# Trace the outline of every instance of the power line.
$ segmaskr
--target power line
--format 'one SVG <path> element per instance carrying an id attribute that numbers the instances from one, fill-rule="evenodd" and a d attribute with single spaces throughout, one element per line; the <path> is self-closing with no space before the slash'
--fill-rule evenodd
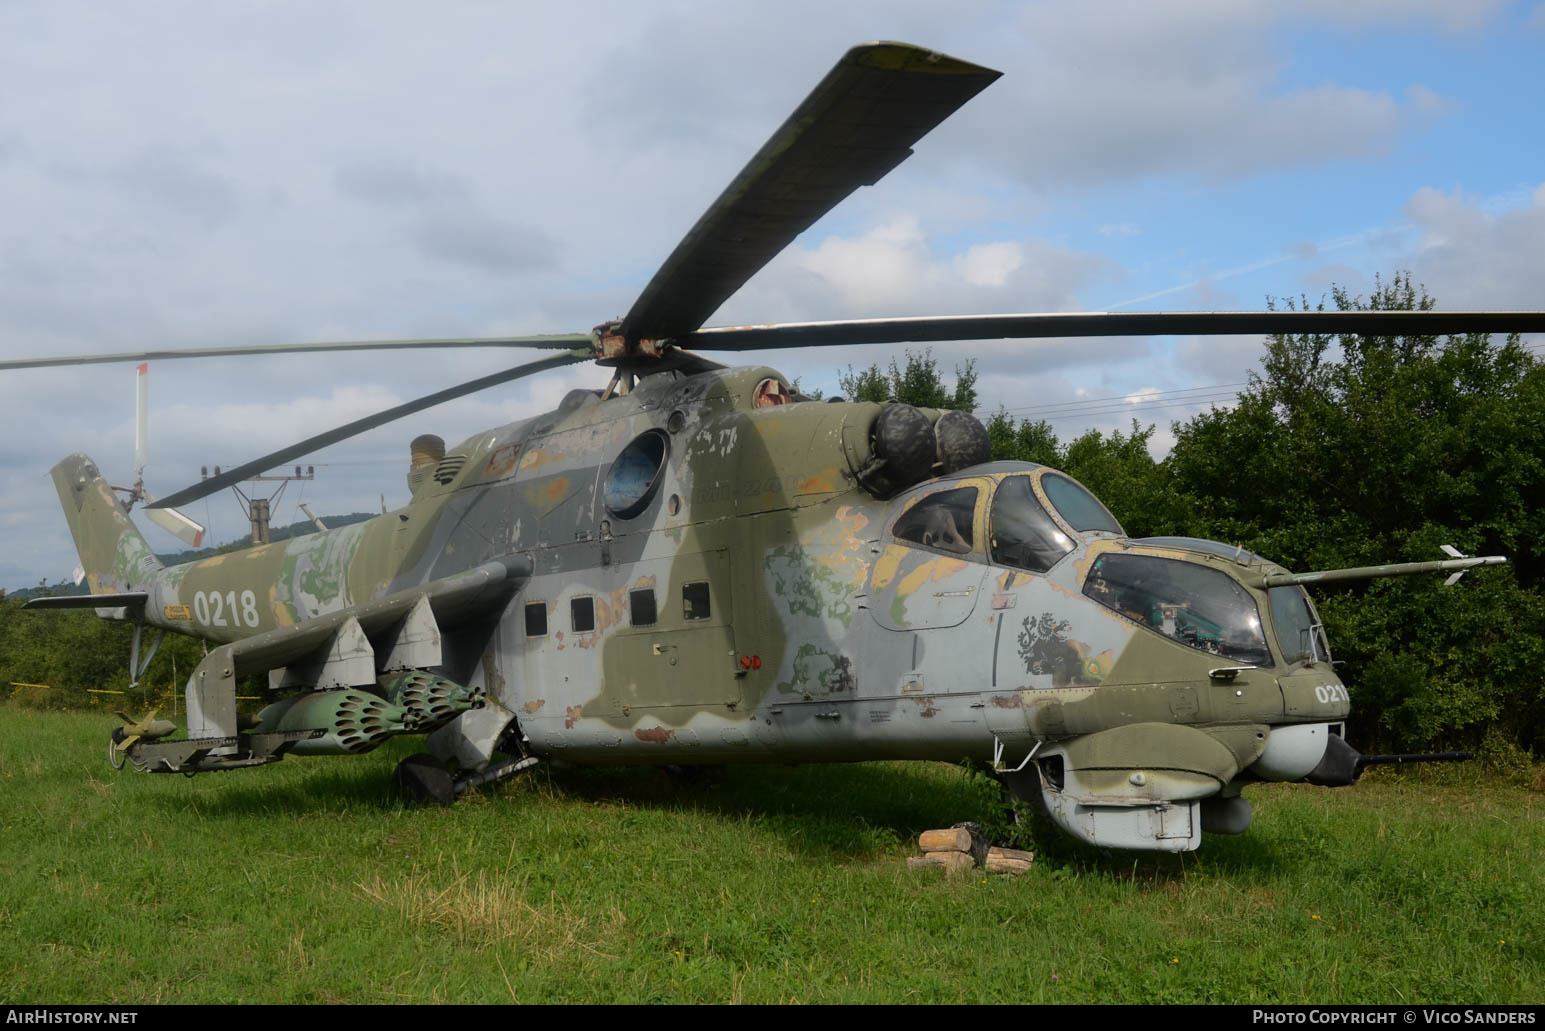
<path id="1" fill-rule="evenodd" d="M 1113 405 L 1096 408 L 1065 411 L 1042 416 L 1040 418 L 1057 421 L 1105 415 L 1121 414 L 1130 412 L 1134 413 L 1191 407 L 1201 405 L 1215 405 L 1221 403 L 1229 403 L 1237 399 L 1238 394 L 1229 394 L 1211 398 L 1197 398 L 1155 403 L 1139 403 L 1124 405 Z"/>
<path id="2" fill-rule="evenodd" d="M 1022 413 L 1025 419 L 1063 420 L 1128 412 L 1155 411 L 1238 400 L 1238 388 L 1248 386 L 1249 381 L 1141 394 L 1114 395 L 1061 402 L 1048 402 L 1031 405 L 1000 408 L 991 413 L 984 409 L 976 410 L 984 414 L 1008 413 Z M 1522 349 L 1533 354 L 1545 354 L 1545 341 L 1521 344 Z"/>
<path id="3" fill-rule="evenodd" d="M 1212 384 L 1206 386 L 1148 393 L 1133 392 L 1123 395 L 1083 398 L 1065 402 L 1048 402 L 1002 409 L 1011 412 L 1049 413 L 1058 409 L 1073 409 L 1078 410 L 1105 403 L 1141 404 L 1153 401 L 1179 399 L 1184 395 L 1212 395 L 1221 393 L 1228 396 L 1237 395 L 1237 387 L 1248 386 L 1247 382 Z"/>

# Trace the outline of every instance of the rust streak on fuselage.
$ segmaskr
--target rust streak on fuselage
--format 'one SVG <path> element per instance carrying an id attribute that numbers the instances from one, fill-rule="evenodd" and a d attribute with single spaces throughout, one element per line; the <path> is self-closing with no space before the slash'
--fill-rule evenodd
<path id="1" fill-rule="evenodd" d="M 549 508 L 561 501 L 568 495 L 570 488 L 570 483 L 567 477 L 558 476 L 539 487 L 534 487 L 526 492 L 528 502 L 535 506 L 543 508 Z"/>

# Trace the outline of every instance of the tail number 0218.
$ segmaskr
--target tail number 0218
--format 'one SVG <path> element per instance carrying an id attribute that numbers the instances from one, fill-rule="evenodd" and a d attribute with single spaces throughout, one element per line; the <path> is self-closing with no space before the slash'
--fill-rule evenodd
<path id="1" fill-rule="evenodd" d="M 244 626 L 255 629 L 259 622 L 255 593 L 251 589 L 240 592 L 239 607 L 237 592 L 233 590 L 222 594 L 217 591 L 195 593 L 193 600 L 194 616 L 200 624 L 213 627 Z"/>

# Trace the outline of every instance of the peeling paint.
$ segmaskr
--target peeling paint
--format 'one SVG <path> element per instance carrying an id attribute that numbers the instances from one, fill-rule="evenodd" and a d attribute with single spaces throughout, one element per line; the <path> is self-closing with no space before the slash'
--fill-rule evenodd
<path id="1" fill-rule="evenodd" d="M 544 512 L 565 499 L 570 492 L 570 482 L 566 476 L 557 476 L 551 479 L 528 488 L 525 492 L 526 502 Z"/>
<path id="2" fill-rule="evenodd" d="M 485 465 L 484 476 L 489 479 L 501 478 L 511 473 L 515 469 L 520 449 L 520 444 L 508 444 L 499 448 L 492 453 Z"/>
<path id="3" fill-rule="evenodd" d="M 826 467 L 811 475 L 799 480 L 796 485 L 796 492 L 800 494 L 829 493 L 843 489 L 837 466 L 833 465 Z"/>
<path id="4" fill-rule="evenodd" d="M 563 462 L 567 457 L 562 450 L 551 448 L 532 448 L 527 450 L 520 456 L 518 464 L 519 470 L 523 473 L 537 469 L 549 464 Z"/>

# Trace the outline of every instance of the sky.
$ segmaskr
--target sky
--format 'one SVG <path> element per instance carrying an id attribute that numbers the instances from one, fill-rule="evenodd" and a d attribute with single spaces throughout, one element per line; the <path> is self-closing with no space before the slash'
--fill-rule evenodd
<path id="1" fill-rule="evenodd" d="M 1200 0 L 1062 3 L 912 0 L 671 2 L 123 2 L 0 0 L 0 358 L 330 340 L 581 332 L 624 313 L 665 256 L 734 174 L 851 44 L 899 39 L 1004 71 L 1004 76 L 918 144 L 911 159 L 825 216 L 724 304 L 707 325 L 978 312 L 1261 309 L 1269 296 L 1319 302 L 1335 284 L 1361 294 L 1406 269 L 1446 308 L 1545 309 L 1544 4 L 1533 0 Z M 474 350 L 153 363 L 147 486 L 164 495 L 198 478 L 200 465 L 233 465 L 380 408 L 526 360 L 528 354 Z M 973 359 L 984 411 L 1050 419 L 1061 438 L 1154 423 L 1156 455 L 1172 444 L 1171 423 L 1231 399 L 1261 358 L 1261 339 L 1176 337 L 936 345 L 943 371 Z M 124 365 L 0 373 L 0 588 L 66 578 L 78 562 L 47 471 L 64 454 L 86 451 L 115 483 L 132 478 L 135 367 Z M 286 488 L 273 520 L 405 504 L 408 440 L 429 431 L 450 440 L 549 409 L 572 387 L 605 385 L 606 371 L 582 364 L 429 410 L 309 457 L 318 478 Z M 831 395 L 844 368 L 886 364 L 905 349 L 875 346 L 765 354 L 765 362 Z M 188 508 L 218 542 L 246 534 L 245 510 L 228 491 Z M 179 550 L 174 537 L 146 528 L 157 550 Z"/>

